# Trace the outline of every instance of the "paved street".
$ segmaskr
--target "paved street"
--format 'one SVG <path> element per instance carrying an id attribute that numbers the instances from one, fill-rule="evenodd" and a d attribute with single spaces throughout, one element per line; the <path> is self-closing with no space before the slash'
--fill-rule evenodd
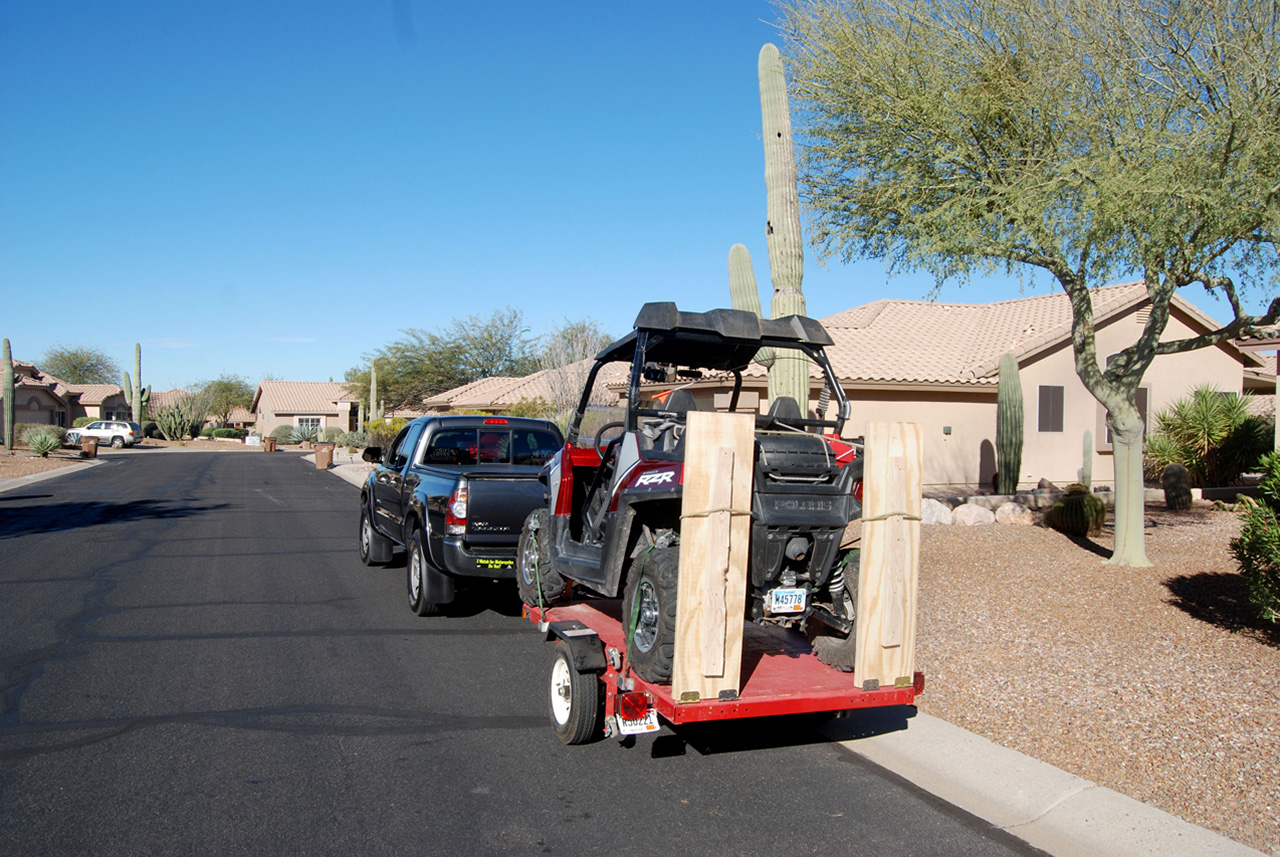
<path id="1" fill-rule="evenodd" d="M 478 590 L 450 617 L 419 619 L 405 606 L 402 566 L 369 571 L 356 557 L 357 489 L 287 453 L 168 453 L 142 449 L 110 455 L 97 467 L 0 493 L 0 683 L 0 811 L 3 854 L 746 854 L 1007 855 L 1039 852 L 878 769 L 795 720 L 715 725 L 624 743 L 614 740 L 567 748 L 554 737 L 544 709 L 551 650 L 519 615 L 513 586 Z"/>

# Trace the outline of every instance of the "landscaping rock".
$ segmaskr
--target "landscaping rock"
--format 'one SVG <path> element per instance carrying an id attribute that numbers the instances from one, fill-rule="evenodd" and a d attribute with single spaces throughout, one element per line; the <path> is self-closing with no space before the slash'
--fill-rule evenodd
<path id="1" fill-rule="evenodd" d="M 1026 525 L 1030 526 L 1036 524 L 1036 517 L 1034 513 L 1021 503 L 1011 501 L 1003 504 L 995 511 L 995 518 L 997 522 L 1003 524 Z"/>
<path id="2" fill-rule="evenodd" d="M 971 526 L 996 523 L 996 516 L 994 512 L 973 503 L 965 503 L 952 511 L 953 523 Z"/>
<path id="3" fill-rule="evenodd" d="M 1043 478 L 1039 480 L 1036 490 L 1034 489 L 1035 493 L 1061 493 L 1061 489 L 1049 480 Z"/>
<path id="4" fill-rule="evenodd" d="M 953 521 L 953 513 L 951 507 L 937 499 L 925 498 L 922 502 L 921 516 L 923 524 L 941 524 L 950 525 Z"/>

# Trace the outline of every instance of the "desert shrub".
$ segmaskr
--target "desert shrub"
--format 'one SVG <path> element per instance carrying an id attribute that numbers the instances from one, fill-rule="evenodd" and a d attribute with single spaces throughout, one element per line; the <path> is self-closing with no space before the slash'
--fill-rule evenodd
<path id="1" fill-rule="evenodd" d="M 338 442 L 349 448 L 359 448 L 367 445 L 367 436 L 364 432 L 358 431 L 345 433 Z"/>
<path id="2" fill-rule="evenodd" d="M 1258 503 L 1241 503 L 1241 531 L 1239 536 L 1231 541 L 1230 548 L 1238 563 L 1247 586 L 1250 599 L 1263 619 L 1272 622 L 1280 621 L 1280 496 L 1280 453 L 1273 452 L 1263 456 L 1260 462 L 1264 476 L 1258 487 Z"/>
<path id="3" fill-rule="evenodd" d="M 385 450 L 392 442 L 401 429 L 410 421 L 405 417 L 397 417 L 387 422 L 372 422 L 367 424 L 368 430 L 367 445 L 372 446 L 378 446 Z"/>
<path id="4" fill-rule="evenodd" d="M 79 428 L 94 421 L 94 418 L 86 416 L 78 417 L 73 421 L 73 428 Z"/>
<path id="5" fill-rule="evenodd" d="M 206 429 L 210 433 L 213 438 L 231 438 L 242 439 L 249 433 L 244 429 L 224 428 Z"/>
<path id="6" fill-rule="evenodd" d="M 57 427 L 47 426 L 34 426 L 26 432 L 25 441 L 29 449 L 43 458 L 47 457 L 49 453 L 60 449 L 62 445 L 62 436 L 56 431 L 52 431 Z"/>
<path id="7" fill-rule="evenodd" d="M 293 431 L 293 426 L 283 425 L 285 426 L 278 426 L 271 431 L 269 436 L 275 438 L 278 444 L 287 442 Z"/>
<path id="8" fill-rule="evenodd" d="M 144 438 L 156 438 L 161 436 L 157 423 L 152 420 L 146 420 L 141 425 Z"/>
<path id="9" fill-rule="evenodd" d="M 340 438 L 345 434 L 339 427 L 329 427 L 323 430 L 323 438 L 325 442 L 330 442 L 337 443 Z"/>
<path id="10" fill-rule="evenodd" d="M 319 434 L 318 428 L 313 426 L 303 426 L 299 425 L 294 427 L 288 437 L 288 443 L 293 444 L 299 444 L 305 442 L 312 442 L 316 440 Z"/>
<path id="11" fill-rule="evenodd" d="M 1259 457 L 1274 446 L 1274 417 L 1258 416 L 1252 403 L 1254 397 L 1229 394 L 1202 385 L 1155 416 L 1155 428 L 1148 437 L 1144 453 L 1144 466 L 1148 480 L 1158 481 L 1167 465 L 1179 464 L 1187 468 L 1192 487 L 1219 487 L 1238 483 L 1241 474 L 1256 467 Z"/>
<path id="12" fill-rule="evenodd" d="M 39 433 L 48 433 L 57 438 L 60 445 L 67 431 L 61 427 L 47 424 L 14 423 L 14 446 L 30 446 L 30 436 Z"/>

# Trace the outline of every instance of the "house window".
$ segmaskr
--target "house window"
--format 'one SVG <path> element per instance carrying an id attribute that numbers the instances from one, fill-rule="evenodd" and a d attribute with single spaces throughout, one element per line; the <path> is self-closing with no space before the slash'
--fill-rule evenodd
<path id="1" fill-rule="evenodd" d="M 313 429 L 318 431 L 320 429 L 321 417 L 299 417 L 297 420 L 297 427 L 305 431 Z"/>
<path id="2" fill-rule="evenodd" d="M 1060 433 L 1064 431 L 1064 387 L 1059 385 L 1040 385 L 1039 390 L 1039 407 L 1038 432 L 1055 432 Z"/>

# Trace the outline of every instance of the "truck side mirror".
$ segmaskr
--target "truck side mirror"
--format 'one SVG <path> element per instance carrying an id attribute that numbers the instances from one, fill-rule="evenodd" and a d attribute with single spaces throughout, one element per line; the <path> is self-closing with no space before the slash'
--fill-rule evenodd
<path id="1" fill-rule="evenodd" d="M 369 446 L 364 449 L 362 453 L 362 459 L 367 462 L 372 463 L 379 463 L 382 459 L 382 451 L 381 447 L 375 446 Z"/>

